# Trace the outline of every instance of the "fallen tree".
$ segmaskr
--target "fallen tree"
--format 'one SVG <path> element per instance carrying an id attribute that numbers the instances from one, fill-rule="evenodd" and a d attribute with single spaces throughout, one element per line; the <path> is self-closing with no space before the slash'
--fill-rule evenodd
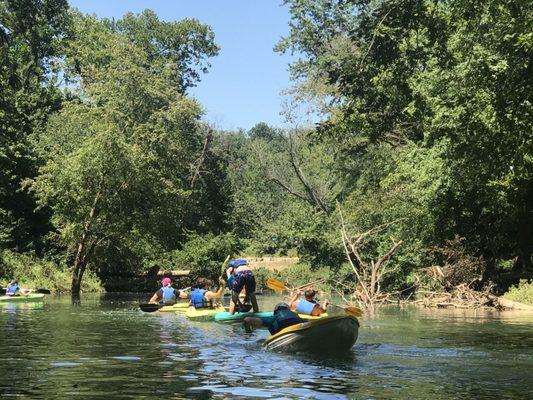
<path id="1" fill-rule="evenodd" d="M 389 297 L 381 291 L 381 285 L 385 276 L 394 270 L 388 267 L 388 261 L 392 255 L 403 242 L 402 240 L 397 241 L 391 237 L 392 245 L 385 253 L 376 257 L 363 257 L 361 253 L 361 247 L 364 241 L 370 236 L 386 228 L 396 221 L 375 227 L 365 232 L 352 235 L 348 234 L 341 211 L 339 207 L 339 213 L 341 221 L 341 233 L 346 256 L 356 278 L 357 286 L 356 290 L 351 292 L 365 308 L 373 308 L 375 304 L 383 301 Z"/>

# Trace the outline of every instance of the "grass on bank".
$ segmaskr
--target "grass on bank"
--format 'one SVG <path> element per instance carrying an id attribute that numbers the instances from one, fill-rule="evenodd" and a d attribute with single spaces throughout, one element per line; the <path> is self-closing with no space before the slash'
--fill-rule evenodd
<path id="1" fill-rule="evenodd" d="M 511 287 L 508 292 L 507 292 L 502 296 L 506 299 L 526 304 L 533 305 L 533 281 L 529 282 L 526 280 L 520 280 L 519 284 Z"/>
<path id="2" fill-rule="evenodd" d="M 71 271 L 67 266 L 44 260 L 31 255 L 21 254 L 8 250 L 0 250 L 0 283 L 4 288 L 11 279 L 17 279 L 21 287 L 28 289 L 48 289 L 55 293 L 61 293 L 70 292 L 71 284 Z M 83 278 L 82 285 L 82 292 L 102 292 L 103 288 L 99 279 L 91 271 L 86 271 Z"/>

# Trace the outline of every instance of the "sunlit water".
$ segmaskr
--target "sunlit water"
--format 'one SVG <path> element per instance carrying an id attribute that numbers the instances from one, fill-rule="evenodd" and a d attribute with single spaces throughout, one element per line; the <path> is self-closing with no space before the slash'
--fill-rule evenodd
<path id="1" fill-rule="evenodd" d="M 376 315 L 362 318 L 359 338 L 353 349 L 345 355 L 332 357 L 270 353 L 262 349 L 261 343 L 269 333 L 263 329 L 246 335 L 241 326 L 220 325 L 213 322 L 191 322 L 173 313 L 144 313 L 137 309 L 139 301 L 145 302 L 147 297 L 107 295 L 103 296 L 83 296 L 80 302 L 72 302 L 69 297 L 47 297 L 43 306 L 6 305 L 0 306 L 0 396 L 23 398 L 119 398 L 267 399 L 391 399 L 516 399 L 533 397 L 533 314 L 434 310 L 392 307 L 380 310 Z M 263 308 L 271 309 L 277 299 L 261 298 Z"/>

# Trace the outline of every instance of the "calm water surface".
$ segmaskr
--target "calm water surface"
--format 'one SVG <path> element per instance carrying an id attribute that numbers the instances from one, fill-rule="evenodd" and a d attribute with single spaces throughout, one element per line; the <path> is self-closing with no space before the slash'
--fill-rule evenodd
<path id="1" fill-rule="evenodd" d="M 170 313 L 144 313 L 137 309 L 138 302 L 146 302 L 147 295 L 101 295 L 85 296 L 77 303 L 66 297 L 47 297 L 43 306 L 4 305 L 0 307 L 0 398 L 75 398 L 254 399 L 510 399 L 533 398 L 533 314 L 464 312 L 393 307 L 382 309 L 375 315 L 362 318 L 359 340 L 351 352 L 337 357 L 278 354 L 262 350 L 261 343 L 268 335 L 262 330 L 246 335 L 242 327 L 188 321 L 183 317 Z M 271 308 L 278 299 L 262 298 L 262 308 Z"/>

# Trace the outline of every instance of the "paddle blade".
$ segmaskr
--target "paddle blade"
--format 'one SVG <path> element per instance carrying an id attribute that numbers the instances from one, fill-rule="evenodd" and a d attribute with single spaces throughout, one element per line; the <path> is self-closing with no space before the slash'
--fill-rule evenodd
<path id="1" fill-rule="evenodd" d="M 37 289 L 33 292 L 37 293 L 46 294 L 51 294 L 51 291 L 47 289 Z"/>
<path id="2" fill-rule="evenodd" d="M 329 304 L 327 308 L 327 312 L 329 316 L 336 316 L 349 314 L 354 316 L 357 317 L 361 317 L 363 314 L 362 310 L 357 307 L 352 306 L 344 307 L 332 304 Z"/>
<path id="3" fill-rule="evenodd" d="M 154 312 L 159 310 L 162 306 L 158 304 L 151 304 L 147 303 L 149 304 L 140 304 L 140 309 L 144 312 Z"/>
<path id="4" fill-rule="evenodd" d="M 275 291 L 278 291 L 289 290 L 283 283 L 275 279 L 271 278 L 270 277 L 267 281 L 267 286 L 271 289 Z"/>
<path id="5" fill-rule="evenodd" d="M 363 316 L 363 312 L 360 308 L 353 306 L 349 306 L 345 308 L 345 310 L 346 312 L 356 317 L 360 317 Z"/>

